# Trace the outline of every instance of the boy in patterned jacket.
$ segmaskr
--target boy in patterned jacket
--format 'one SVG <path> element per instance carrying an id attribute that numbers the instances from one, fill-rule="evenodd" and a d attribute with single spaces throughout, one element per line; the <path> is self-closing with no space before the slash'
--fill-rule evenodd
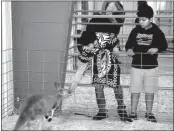
<path id="1" fill-rule="evenodd" d="M 120 73 L 121 73 L 118 60 L 116 56 L 116 55 L 113 54 L 113 49 L 118 45 L 119 41 L 117 37 L 117 36 L 119 32 L 123 22 L 124 22 L 124 18 L 93 18 L 88 22 L 91 23 L 103 23 L 101 24 L 89 24 L 86 29 L 87 30 L 83 32 L 81 37 L 79 41 L 82 46 L 79 47 L 80 54 L 78 57 L 80 61 L 81 64 L 80 64 L 73 81 L 71 89 L 74 90 L 76 87 L 87 66 L 89 61 L 92 59 L 92 71 L 93 83 L 95 87 L 96 99 L 99 110 L 97 114 L 93 118 L 93 120 L 101 120 L 107 117 L 107 112 L 105 99 L 104 92 L 104 86 L 108 86 L 112 88 L 113 88 L 118 105 L 117 110 L 119 116 L 122 121 L 131 121 L 128 116 L 127 114 L 126 107 L 124 104 L 122 87 L 120 85 Z M 104 3 L 104 7 L 102 8 L 108 12 L 102 14 L 111 15 L 121 15 L 125 14 L 124 12 L 117 12 L 117 10 L 121 10 L 123 11 L 123 7 L 120 2 L 116 1 L 117 2 L 108 2 L 108 1 Z M 116 24 L 107 25 L 107 23 L 114 23 Z M 97 13 L 95 14 L 99 15 L 102 13 Z"/>

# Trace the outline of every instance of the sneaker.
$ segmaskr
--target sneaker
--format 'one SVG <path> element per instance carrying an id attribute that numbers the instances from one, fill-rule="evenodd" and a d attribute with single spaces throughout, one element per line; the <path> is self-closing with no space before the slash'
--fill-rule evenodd
<path id="1" fill-rule="evenodd" d="M 107 112 L 107 110 L 104 112 L 100 112 L 99 110 L 98 114 L 93 117 L 93 120 L 101 120 L 107 118 L 108 116 L 106 112 Z"/>
<path id="2" fill-rule="evenodd" d="M 130 115 L 129 113 L 129 118 L 133 120 L 138 120 L 137 113 L 131 113 Z"/>
<path id="3" fill-rule="evenodd" d="M 98 114 L 93 117 L 93 120 L 100 120 L 104 119 L 108 117 L 106 113 L 102 113 L 98 112 Z"/>
<path id="4" fill-rule="evenodd" d="M 120 120 L 124 121 L 133 122 L 133 120 L 129 118 L 128 114 L 127 116 L 127 111 L 125 109 L 125 105 L 124 108 L 120 108 L 120 110 L 118 106 L 117 112 L 120 117 Z"/>
<path id="5" fill-rule="evenodd" d="M 146 113 L 145 116 L 145 117 L 147 120 L 148 121 L 153 122 L 157 122 L 156 118 L 155 118 L 154 114 L 150 113 Z"/>

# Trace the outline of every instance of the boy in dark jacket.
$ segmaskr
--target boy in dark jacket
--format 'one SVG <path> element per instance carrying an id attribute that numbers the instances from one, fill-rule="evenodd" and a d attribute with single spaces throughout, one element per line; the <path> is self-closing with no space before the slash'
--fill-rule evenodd
<path id="1" fill-rule="evenodd" d="M 137 13 L 137 15 L 139 18 L 139 22 L 140 26 L 135 27 L 131 32 L 125 47 L 127 52 L 128 56 L 132 56 L 133 60 L 132 59 L 131 78 L 130 88 L 131 98 L 131 111 L 130 118 L 135 119 L 137 119 L 137 108 L 139 100 L 140 94 L 143 90 L 145 93 L 146 111 L 145 118 L 149 121 L 153 122 L 157 122 L 156 118 L 152 112 L 154 96 L 154 93 L 157 92 L 158 88 L 158 80 L 157 76 L 158 64 L 157 57 L 158 59 L 158 53 L 166 50 L 168 46 L 165 37 L 164 33 L 158 28 L 159 27 L 150 21 L 152 21 L 153 13 L 154 15 L 153 10 L 150 6 L 146 5 L 145 5 L 141 7 Z"/>

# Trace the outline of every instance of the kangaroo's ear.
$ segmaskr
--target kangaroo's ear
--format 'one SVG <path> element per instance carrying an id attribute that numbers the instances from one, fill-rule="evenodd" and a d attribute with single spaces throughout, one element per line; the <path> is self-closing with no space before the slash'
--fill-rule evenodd
<path id="1" fill-rule="evenodd" d="M 61 84 L 57 82 L 54 83 L 56 89 L 60 89 L 60 86 Z"/>

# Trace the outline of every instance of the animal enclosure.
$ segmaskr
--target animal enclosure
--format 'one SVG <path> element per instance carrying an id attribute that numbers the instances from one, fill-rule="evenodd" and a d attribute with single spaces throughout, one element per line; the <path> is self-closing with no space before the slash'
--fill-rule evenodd
<path id="1" fill-rule="evenodd" d="M 1 52 L 2 60 L 1 64 L 2 70 L 1 76 L 2 80 L 1 87 L 1 92 L 2 124 L 3 122 L 2 129 L 12 129 L 18 114 L 20 106 L 27 97 L 35 93 L 42 93 L 47 95 L 51 95 L 55 94 L 54 83 L 56 81 L 62 83 L 62 88 L 68 88 L 71 84 L 72 79 L 78 67 L 78 61 L 77 57 L 79 53 L 77 49 L 78 43 L 78 39 L 86 26 L 89 19 L 93 17 L 92 13 L 98 11 L 97 8 L 100 4 L 100 2 L 92 1 L 84 1 L 62 2 L 58 1 L 52 2 L 14 2 L 2 2 L 5 16 L 3 18 L 2 43 L 2 48 Z M 158 85 L 160 90 L 155 96 L 153 111 L 159 123 L 166 123 L 173 124 L 173 46 L 174 42 L 173 35 L 173 1 L 159 2 L 157 0 L 148 2 L 149 5 L 153 7 L 155 14 L 154 21 L 164 33 L 168 43 L 168 50 L 159 54 L 159 71 L 157 77 L 159 81 Z M 61 112 L 57 111 L 55 115 L 56 120 L 62 116 L 68 120 L 68 116 L 72 116 L 73 120 L 79 121 L 88 120 L 97 113 L 98 109 L 96 102 L 94 87 L 91 83 L 92 82 L 91 67 L 89 66 L 78 86 L 74 94 L 62 102 Z M 119 45 L 121 50 L 118 58 L 121 62 L 121 85 L 123 88 L 124 98 L 127 111 L 130 112 L 130 94 L 128 89 L 130 82 L 130 76 L 131 58 L 126 55 L 124 46 L 130 32 L 135 26 L 134 21 L 136 17 L 137 6 L 136 8 L 137 1 L 121 1 L 125 11 L 125 21 L 118 36 L 120 43 Z M 104 91 L 106 100 L 106 105 L 108 112 L 110 122 L 116 121 L 120 122 L 116 109 L 117 109 L 117 103 L 114 97 L 114 91 L 110 88 L 106 87 Z M 146 107 L 145 104 L 144 93 L 142 93 L 138 107 L 138 112 L 143 121 Z M 11 120 L 10 128 L 7 128 L 6 123 L 9 123 L 9 118 L 14 118 L 14 121 Z M 80 113 L 85 115 L 81 117 L 74 115 L 74 113 Z M 111 129 L 108 124 L 105 129 Z M 51 129 L 57 129 L 53 125 Z M 60 124 L 59 129 L 63 129 Z M 77 124 L 75 128 L 79 129 Z M 85 126 L 84 126 L 85 129 L 90 129 Z M 129 129 L 123 124 L 126 127 L 122 129 Z M 56 125 L 56 121 L 52 122 Z M 67 130 L 71 128 L 63 128 Z"/>

